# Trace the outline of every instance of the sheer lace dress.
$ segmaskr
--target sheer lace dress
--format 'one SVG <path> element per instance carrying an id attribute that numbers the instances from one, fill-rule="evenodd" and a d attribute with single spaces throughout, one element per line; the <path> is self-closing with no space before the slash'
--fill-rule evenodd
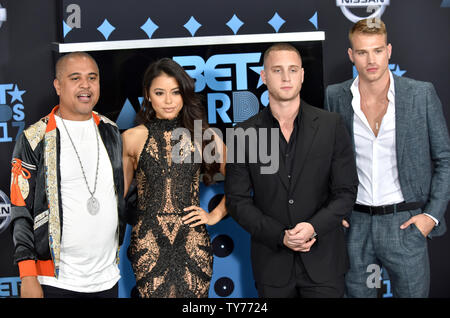
<path id="1" fill-rule="evenodd" d="M 183 139 L 184 145 L 180 147 L 180 140 L 171 140 L 173 130 L 179 127 L 179 119 L 167 120 L 155 118 L 147 124 L 148 136 L 144 147 L 140 156 L 135 176 L 137 184 L 138 197 L 137 202 L 137 221 L 132 230 L 129 253 L 129 257 L 136 277 L 136 284 L 140 297 L 207 297 L 211 278 L 213 261 L 209 235 L 204 225 L 192 228 L 182 223 L 181 218 L 190 212 L 183 211 L 184 208 L 193 205 L 199 206 L 199 189 L 200 163 L 194 163 L 194 153 L 200 151 L 189 138 Z M 172 160 L 172 149 L 180 150 L 177 153 L 183 160 Z"/>

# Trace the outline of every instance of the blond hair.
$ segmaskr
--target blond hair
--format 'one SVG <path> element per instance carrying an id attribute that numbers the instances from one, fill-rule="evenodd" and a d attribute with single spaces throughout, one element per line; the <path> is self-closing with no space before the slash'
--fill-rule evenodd
<path id="1" fill-rule="evenodd" d="M 378 18 L 367 18 L 356 22 L 350 30 L 348 35 L 351 47 L 352 45 L 352 38 L 355 33 L 361 33 L 367 35 L 385 35 L 386 41 L 387 44 L 387 32 L 385 23 L 380 19 Z"/>
<path id="2" fill-rule="evenodd" d="M 300 60 L 302 60 L 301 57 L 300 52 L 292 45 L 288 43 L 276 43 L 269 47 L 265 52 L 263 58 L 264 64 L 270 52 L 275 51 L 291 51 L 297 53 L 300 58 Z"/>

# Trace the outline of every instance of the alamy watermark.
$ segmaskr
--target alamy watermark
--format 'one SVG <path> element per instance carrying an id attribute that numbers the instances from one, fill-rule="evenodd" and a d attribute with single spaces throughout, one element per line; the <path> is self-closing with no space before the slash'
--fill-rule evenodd
<path id="1" fill-rule="evenodd" d="M 67 17 L 66 22 L 66 24 L 71 28 L 81 28 L 81 10 L 80 5 L 76 4 L 69 4 L 66 8 L 66 13 L 67 13 L 71 14 Z"/>
<path id="2" fill-rule="evenodd" d="M 371 273 L 367 278 L 366 282 L 366 286 L 369 288 L 381 288 L 381 279 L 382 281 L 381 274 L 381 267 L 377 264 L 369 264 L 367 268 L 366 272 Z"/>
<path id="3" fill-rule="evenodd" d="M 261 163 L 260 170 L 261 174 L 273 174 L 278 172 L 279 166 L 279 128 L 257 128 L 251 127 L 244 130 L 242 127 L 235 128 L 231 127 L 225 129 L 226 139 L 226 158 L 224 158 L 223 149 L 220 149 L 221 143 L 215 139 L 224 140 L 221 129 L 210 127 L 202 131 L 202 120 L 194 120 L 194 138 L 192 138 L 190 131 L 186 128 L 181 127 L 174 129 L 171 136 L 171 140 L 178 141 L 172 148 L 172 161 L 175 163 L 215 163 L 224 163 L 226 159 L 226 163 Z M 192 139 L 195 148 L 196 146 L 203 151 L 192 151 Z M 205 148 L 201 148 L 204 140 Z"/>

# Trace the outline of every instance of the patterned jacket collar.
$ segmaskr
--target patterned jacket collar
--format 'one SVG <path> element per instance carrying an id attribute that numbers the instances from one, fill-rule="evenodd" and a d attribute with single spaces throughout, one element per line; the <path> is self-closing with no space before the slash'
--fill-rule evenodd
<path id="1" fill-rule="evenodd" d="M 61 106 L 57 105 L 52 110 L 48 116 L 47 114 L 48 120 L 47 125 L 46 132 L 49 132 L 53 130 L 57 127 L 55 117 L 55 115 Z M 92 111 L 92 115 L 97 126 L 99 125 L 100 121 L 100 117 L 97 112 Z"/>

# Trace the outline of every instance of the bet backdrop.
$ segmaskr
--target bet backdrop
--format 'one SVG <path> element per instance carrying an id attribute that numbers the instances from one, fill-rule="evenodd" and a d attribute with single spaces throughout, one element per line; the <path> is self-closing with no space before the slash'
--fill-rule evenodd
<path id="1" fill-rule="evenodd" d="M 347 57 L 347 32 L 351 25 L 351 15 L 366 17 L 376 9 L 368 6 L 346 11 L 345 7 L 337 7 L 337 3 L 348 3 L 353 1 L 315 0 L 242 1 L 174 0 L 170 1 L 106 0 L 41 0 L 37 1 L 15 0 L 0 0 L 0 6 L 6 9 L 6 21 L 0 23 L 0 168 L 0 265 L 0 297 L 15 297 L 19 295 L 18 270 L 12 263 L 12 242 L 9 223 L 9 193 L 11 152 L 17 136 L 23 129 L 50 111 L 57 101 L 52 85 L 54 75 L 53 66 L 58 55 L 52 42 L 64 44 L 88 42 L 154 39 L 272 33 L 325 31 L 325 40 L 320 43 L 320 57 L 323 62 L 323 73 L 318 76 L 322 84 L 317 85 L 315 94 L 308 93 L 316 106 L 320 107 L 324 88 L 329 84 L 343 81 L 354 76 L 354 70 Z M 382 19 L 386 22 L 393 51 L 390 67 L 395 74 L 433 82 L 443 104 L 447 125 L 450 121 L 449 59 L 450 0 L 375 0 L 366 2 L 385 5 Z M 249 259 L 249 236 L 229 217 L 215 226 L 209 228 L 215 254 L 214 273 L 210 293 L 210 297 L 256 297 Z M 450 233 L 443 236 L 429 241 L 431 268 L 431 297 L 450 297 Z M 133 93 L 123 100 L 107 98 L 115 92 L 104 91 L 98 110 L 107 114 L 124 129 L 139 106 L 140 87 L 128 87 Z M 133 277 L 126 255 L 127 243 L 121 249 L 121 269 L 123 278 L 120 284 L 120 297 L 133 297 Z M 212 187 L 202 187 L 201 203 L 204 208 L 213 208 L 223 192 L 223 184 L 219 183 Z M 384 275 L 380 297 L 391 297 L 389 279 Z M 109 63 L 99 62 L 101 74 L 108 74 Z M 101 77 L 106 88 L 115 83 Z M 123 74 L 130 77 L 136 75 L 125 68 Z M 317 74 L 306 74 L 306 82 L 309 78 L 316 80 Z M 256 95 L 260 107 L 264 107 L 262 96 Z M 218 115 L 217 125 L 225 123 L 224 118 Z M 118 63 L 122 52 L 109 62 Z M 248 74 L 257 74 L 249 65 Z M 235 120 L 232 110 L 229 114 L 230 121 Z M 94 56 L 101 56 L 101 52 L 93 53 Z M 229 91 L 226 95 L 233 98 Z"/>

